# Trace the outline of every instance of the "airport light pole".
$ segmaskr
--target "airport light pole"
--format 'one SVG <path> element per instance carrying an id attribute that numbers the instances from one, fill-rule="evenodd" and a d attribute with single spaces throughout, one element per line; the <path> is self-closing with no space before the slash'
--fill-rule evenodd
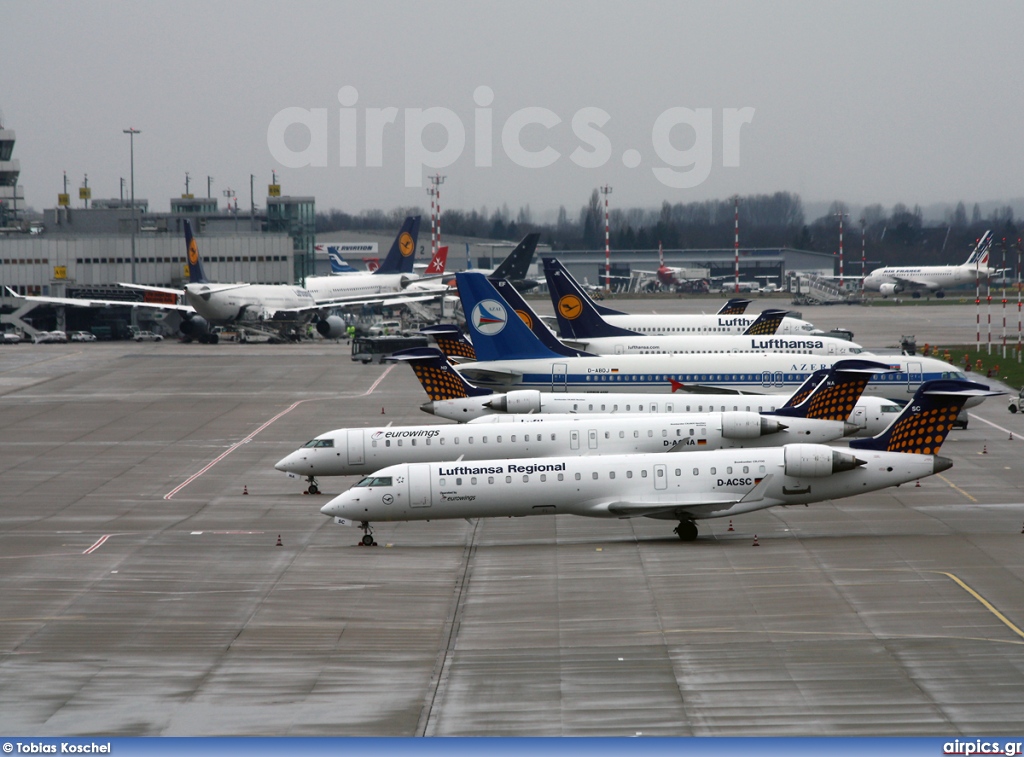
<path id="1" fill-rule="evenodd" d="M 734 294 L 738 295 L 740 291 L 739 282 L 739 225 L 738 210 L 739 196 L 734 194 L 734 267 Z"/>
<path id="2" fill-rule="evenodd" d="M 598 189 L 604 196 L 605 214 L 605 291 L 610 293 L 610 233 L 609 224 L 608 195 L 612 192 L 612 188 L 606 184 Z"/>
<path id="3" fill-rule="evenodd" d="M 131 214 L 131 282 L 136 284 L 136 235 L 135 212 L 134 183 L 134 136 L 141 131 L 131 128 L 123 130 L 123 133 L 129 134 L 130 140 L 130 192 Z"/>
<path id="4" fill-rule="evenodd" d="M 438 174 L 433 176 L 428 177 L 433 185 L 434 190 L 433 195 L 436 205 L 437 222 L 436 225 L 436 242 L 433 242 L 434 238 L 432 233 L 432 241 L 438 248 L 441 244 L 441 217 L 440 194 L 440 186 L 444 181 L 446 177 Z"/>
<path id="5" fill-rule="evenodd" d="M 432 259 L 436 251 L 435 222 L 435 197 L 437 193 L 437 189 L 433 186 L 426 188 L 426 190 L 431 199 L 431 255 Z"/>

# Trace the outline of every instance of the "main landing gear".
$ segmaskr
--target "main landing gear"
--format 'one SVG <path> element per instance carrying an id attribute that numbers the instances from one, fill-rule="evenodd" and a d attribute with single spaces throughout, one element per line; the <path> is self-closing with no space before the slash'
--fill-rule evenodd
<path id="1" fill-rule="evenodd" d="M 360 546 L 378 546 L 372 535 L 372 528 L 369 522 L 364 521 L 359 524 L 364 533 L 359 543 Z"/>
<path id="2" fill-rule="evenodd" d="M 698 535 L 698 529 L 693 520 L 682 520 L 674 530 L 681 540 L 685 542 L 694 541 Z"/>
<path id="3" fill-rule="evenodd" d="M 318 482 L 314 476 L 310 475 L 307 478 L 308 487 L 306 491 L 309 495 L 315 495 L 320 493 L 318 486 Z"/>

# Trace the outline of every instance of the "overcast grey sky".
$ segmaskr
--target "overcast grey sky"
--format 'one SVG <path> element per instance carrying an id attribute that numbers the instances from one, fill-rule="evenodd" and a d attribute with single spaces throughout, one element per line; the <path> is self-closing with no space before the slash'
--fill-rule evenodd
<path id="1" fill-rule="evenodd" d="M 0 13 L 0 106 L 7 128 L 15 130 L 27 202 L 38 209 L 54 207 L 66 170 L 74 206 L 84 173 L 96 198 L 119 196 L 119 179 L 129 175 L 128 127 L 135 127 L 135 192 L 161 211 L 182 191 L 188 170 L 194 194 L 205 195 L 209 175 L 215 196 L 230 186 L 248 208 L 250 174 L 255 174 L 259 205 L 275 168 L 285 194 L 316 196 L 318 209 L 358 210 L 428 203 L 426 174 L 444 174 L 443 207 L 530 206 L 536 215 L 564 203 L 573 216 L 598 184 L 611 184 L 614 205 L 628 207 L 787 190 L 811 201 L 914 203 L 1005 200 L 1022 196 L 1024 101 L 1024 2 L 556 2 L 151 2 L 5 2 Z M 367 120 L 388 107 L 397 109 L 394 121 L 382 128 L 379 167 L 367 153 Z M 290 125 L 276 138 L 271 124 L 288 124 L 289 109 L 304 109 L 322 124 L 323 155 L 304 126 Z M 427 149 L 451 165 L 413 171 Z M 354 114 L 358 137 L 351 151 L 342 123 Z M 465 130 L 464 148 L 452 139 L 452 118 Z M 312 162 L 295 168 L 281 164 L 281 145 L 292 157 L 284 162 Z M 434 114 L 443 112 L 448 125 L 424 124 Z M 672 187 L 653 169 L 669 170 Z M 519 144 L 506 150 L 505 131 Z"/>

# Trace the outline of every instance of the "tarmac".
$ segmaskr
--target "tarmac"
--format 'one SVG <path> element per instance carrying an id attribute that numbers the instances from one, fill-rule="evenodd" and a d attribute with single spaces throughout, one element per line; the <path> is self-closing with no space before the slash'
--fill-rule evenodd
<path id="1" fill-rule="evenodd" d="M 321 479 L 322 495 L 305 495 L 305 483 L 274 470 L 274 462 L 320 432 L 343 426 L 439 423 L 417 409 L 426 398 L 408 367 L 353 364 L 344 343 L 187 345 L 169 342 L 0 346 L 0 733 L 32 735 L 458 736 L 919 736 L 1020 734 L 1024 714 L 1024 416 L 1009 414 L 1001 396 L 972 409 L 968 429 L 954 431 L 941 450 L 955 467 L 915 484 L 842 500 L 703 522 L 697 542 L 680 543 L 670 523 L 645 519 L 606 521 L 568 516 L 377 525 L 378 548 L 357 546 L 361 531 L 334 525 L 318 508 L 355 479 Z M 864 347 L 893 347 L 905 333 L 923 343 L 973 342 L 977 325 L 973 301 L 966 307 L 797 308 L 818 327 L 849 327 Z M 691 301 L 617 302 L 623 309 L 679 311 Z"/>

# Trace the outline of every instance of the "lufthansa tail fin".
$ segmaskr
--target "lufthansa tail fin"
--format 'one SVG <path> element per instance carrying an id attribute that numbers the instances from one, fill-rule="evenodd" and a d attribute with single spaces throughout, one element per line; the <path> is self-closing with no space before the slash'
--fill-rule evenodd
<path id="1" fill-rule="evenodd" d="M 873 375 L 893 370 L 886 364 L 866 360 L 852 359 L 838 361 L 830 368 L 822 369 L 813 373 L 785 404 L 771 414 L 780 416 L 843 421 L 847 420 Z"/>
<path id="2" fill-rule="evenodd" d="M 777 309 L 770 309 L 762 312 L 757 318 L 745 331 L 743 335 L 774 335 L 777 331 L 788 311 Z"/>
<path id="3" fill-rule="evenodd" d="M 717 315 L 740 315 L 744 314 L 748 306 L 751 304 L 752 300 L 740 298 L 732 298 L 726 302 L 718 312 Z"/>
<path id="4" fill-rule="evenodd" d="M 561 265 L 549 265 L 557 260 L 544 258 L 545 272 L 560 332 L 563 337 L 579 339 L 620 336 L 639 336 L 638 332 L 614 326 L 606 322 L 598 311 L 589 295 L 578 286 Z"/>
<path id="5" fill-rule="evenodd" d="M 412 273 L 416 254 L 418 234 L 421 216 L 411 216 L 406 218 L 384 261 L 373 273 L 380 274 Z"/>
<path id="6" fill-rule="evenodd" d="M 183 223 L 186 247 L 186 253 L 189 283 L 209 283 L 204 272 L 197 244 L 192 231 L 190 221 L 186 219 Z"/>
<path id="7" fill-rule="evenodd" d="M 437 345 L 438 349 L 447 357 L 455 361 L 475 361 L 477 357 L 473 345 L 466 338 L 458 326 L 451 324 L 438 324 L 421 328 L 419 333 L 432 337 Z"/>
<path id="8" fill-rule="evenodd" d="M 993 396 L 1000 393 L 990 391 L 987 386 L 969 381 L 937 380 L 923 383 L 900 414 L 885 430 L 876 436 L 866 439 L 851 440 L 849 444 L 852 449 L 860 449 L 909 453 L 914 454 L 937 455 L 943 442 L 968 398 Z"/>
<path id="9" fill-rule="evenodd" d="M 542 344 L 483 274 L 472 272 L 456 273 L 457 286 L 478 361 L 487 361 L 561 357 Z"/>
<path id="10" fill-rule="evenodd" d="M 468 382 L 453 368 L 448 363 L 444 355 L 437 349 L 428 347 L 403 350 L 394 353 L 390 359 L 408 363 L 412 368 L 428 397 L 433 401 L 449 400 L 474 396 L 484 396 L 492 394 L 491 390 L 479 388 Z"/>
<path id="11" fill-rule="evenodd" d="M 522 280 L 526 278 L 533 260 L 540 235 L 539 233 L 529 233 L 492 272 L 489 277 L 493 279 L 506 279 L 512 281 Z"/>
<path id="12" fill-rule="evenodd" d="M 543 322 L 541 318 L 532 309 L 509 281 L 502 279 L 497 279 L 492 275 L 487 278 L 502 297 L 518 315 L 543 345 L 557 354 L 571 357 L 582 356 L 591 356 L 590 353 L 574 349 L 563 344 Z"/>
<path id="13" fill-rule="evenodd" d="M 558 260 L 553 258 L 543 258 L 544 271 L 553 305 L 557 313 L 559 295 L 556 295 L 553 279 L 553 275 L 557 270 L 564 279 L 563 286 L 567 287 L 566 292 L 570 291 L 577 296 L 588 297 L 584 289 Z M 596 311 L 602 316 L 615 315 L 626 315 L 623 312 L 597 304 L 592 301 L 591 303 Z M 568 338 L 572 337 L 571 333 L 562 332 L 562 336 Z"/>

